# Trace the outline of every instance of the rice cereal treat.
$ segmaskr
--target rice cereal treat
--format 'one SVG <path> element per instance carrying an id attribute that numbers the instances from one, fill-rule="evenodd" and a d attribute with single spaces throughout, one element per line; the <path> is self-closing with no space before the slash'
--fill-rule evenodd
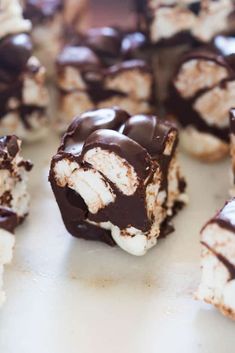
<path id="1" fill-rule="evenodd" d="M 138 14 L 138 21 L 141 25 L 149 34 L 149 39 L 153 46 L 152 54 L 159 98 L 160 101 L 164 101 L 168 95 L 168 84 L 175 67 L 177 60 L 185 51 L 201 44 L 210 43 L 213 38 L 218 34 L 226 33 L 235 29 L 235 15 L 234 17 L 235 3 L 231 0 L 176 0 L 136 0 L 139 5 L 142 15 Z"/>
<path id="2" fill-rule="evenodd" d="M 101 241 L 113 246 L 117 245 L 131 254 L 139 256 L 144 254 L 157 243 L 157 239 L 172 230 L 170 221 L 187 200 L 185 193 L 185 181 L 181 174 L 177 155 L 178 133 L 174 125 L 151 115 L 139 115 L 131 116 L 125 111 L 118 108 L 107 108 L 87 112 L 76 118 L 69 127 L 63 138 L 57 153 L 52 160 L 49 179 L 65 225 L 68 231 L 75 237 Z"/>
<path id="3" fill-rule="evenodd" d="M 72 44 L 68 44 L 59 55 L 57 61 L 57 82 L 59 94 L 58 116 L 59 114 L 58 129 L 64 132 L 74 116 L 88 110 L 103 107 L 118 106 L 129 111 L 133 114 L 140 113 L 150 113 L 153 109 L 154 85 L 151 67 L 146 60 L 140 58 L 141 54 L 141 49 L 145 44 L 145 36 L 141 33 L 137 32 L 129 33 L 123 33 L 119 30 L 112 28 L 107 27 L 88 30 L 84 35 L 80 37 Z"/>
<path id="4" fill-rule="evenodd" d="M 201 263 L 202 269 L 202 278 L 196 297 L 201 300 L 213 305 L 221 311 L 226 316 L 232 319 L 235 319 L 235 199 L 233 198 L 225 204 L 225 205 L 204 227 L 201 232 L 201 240 L 202 250 L 201 255 L 202 259 Z"/>
<path id="5" fill-rule="evenodd" d="M 0 138 L 0 305 L 3 303 L 5 296 L 2 290 L 2 280 L 4 265 L 10 263 L 12 258 L 13 248 L 15 240 L 13 234 L 16 227 L 23 222 L 29 211 L 29 195 L 27 190 L 28 178 L 28 172 L 31 170 L 32 166 L 31 162 L 23 159 L 20 154 L 20 149 L 21 141 L 15 136 L 4 136 Z"/>
<path id="6" fill-rule="evenodd" d="M 229 111 L 234 104 L 235 96 L 235 88 L 234 71 L 229 61 L 229 57 L 222 55 L 214 50 L 208 49 L 197 49 L 199 50 L 190 51 L 182 57 L 172 80 L 169 97 L 166 105 L 168 113 L 176 118 L 180 123 L 182 127 L 181 138 L 181 142 L 185 150 L 193 156 L 206 161 L 215 161 L 225 156 L 229 150 Z"/>
<path id="7" fill-rule="evenodd" d="M 31 27 L 29 21 L 23 19 L 21 9 L 17 0 L 2 0 L 0 7 L 0 21 L 1 25 L 0 34 L 0 128 L 1 135 L 16 134 L 23 140 L 33 141 L 41 138 L 46 134 L 48 121 L 46 110 L 48 99 L 48 95 L 45 86 L 45 69 L 40 63 L 32 54 L 32 44 L 28 32 Z"/>

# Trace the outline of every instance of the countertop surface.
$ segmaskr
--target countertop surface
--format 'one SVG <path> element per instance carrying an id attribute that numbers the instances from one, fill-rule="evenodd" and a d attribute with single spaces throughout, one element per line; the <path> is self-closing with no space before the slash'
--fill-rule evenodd
<path id="1" fill-rule="evenodd" d="M 229 181 L 229 160 L 213 165 L 202 164 L 185 156 L 181 156 L 183 168 L 188 180 L 190 203 L 175 219 L 176 231 L 165 239 L 161 240 L 146 256 L 139 258 L 129 255 L 118 248 L 110 248 L 104 244 L 74 239 L 66 232 L 47 179 L 49 162 L 58 145 L 58 138 L 50 136 L 46 142 L 24 147 L 24 155 L 36 163 L 30 179 L 30 189 L 32 197 L 31 213 L 25 224 L 18 229 L 13 263 L 7 269 L 4 277 L 7 300 L 0 314 L 0 353 L 156 353 L 225 353 L 232 352 L 235 341 L 235 324 L 221 315 L 211 306 L 195 301 L 193 296 L 199 282 L 200 275 L 199 252 L 199 230 L 205 222 L 223 203 L 227 197 Z"/>

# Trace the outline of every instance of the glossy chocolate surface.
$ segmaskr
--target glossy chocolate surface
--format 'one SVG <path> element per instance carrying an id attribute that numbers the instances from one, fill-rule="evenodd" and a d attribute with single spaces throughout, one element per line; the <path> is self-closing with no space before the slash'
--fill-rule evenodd
<path id="1" fill-rule="evenodd" d="M 210 62 L 214 62 L 216 65 L 224 67 L 227 71 L 228 75 L 228 78 L 221 81 L 217 86 L 221 88 L 226 88 L 226 86 L 229 82 L 234 80 L 235 78 L 233 71 L 231 67 L 226 60 L 226 59 L 214 51 L 207 48 L 203 48 L 201 49 L 193 50 L 183 55 L 177 67 L 175 74 L 169 87 L 169 92 L 168 97 L 165 103 L 166 109 L 168 113 L 176 117 L 177 119 L 184 128 L 190 125 L 195 126 L 198 131 L 207 133 L 211 134 L 226 142 L 230 141 L 229 140 L 229 126 L 222 128 L 215 125 L 209 125 L 196 109 L 194 109 L 194 105 L 197 100 L 200 96 L 209 91 L 212 88 L 205 88 L 198 91 L 191 97 L 187 98 L 182 97 L 174 85 L 174 82 L 182 67 L 185 63 L 191 60 L 204 60 Z"/>
<path id="2" fill-rule="evenodd" d="M 31 20 L 34 25 L 40 24 L 42 22 L 51 18 L 56 15 L 56 14 L 59 10 L 60 12 L 63 7 L 63 0 L 26 0 L 26 1 L 24 9 L 24 17 L 27 19 Z"/>
<path id="3" fill-rule="evenodd" d="M 151 222 L 148 218 L 145 202 L 145 188 L 144 181 L 148 177 L 150 181 L 156 168 L 162 168 L 162 187 L 167 192 L 166 176 L 168 172 L 169 163 L 174 152 L 173 146 L 171 154 L 164 159 L 163 154 L 167 141 L 172 132 L 176 134 L 174 142 L 177 146 L 177 131 L 174 126 L 153 116 L 132 116 L 117 107 L 113 109 L 102 109 L 85 113 L 75 119 L 70 126 L 62 139 L 62 143 L 52 161 L 49 179 L 64 221 L 67 230 L 74 236 L 92 240 L 100 240 L 114 246 L 110 231 L 102 229 L 88 222 L 90 221 L 97 223 L 110 221 L 121 229 L 125 229 L 131 225 L 145 232 L 151 227 Z M 124 195 L 115 185 L 111 183 L 116 196 L 115 202 L 100 210 L 95 214 L 90 213 L 81 196 L 67 186 L 59 187 L 56 182 L 53 168 L 56 162 L 65 159 L 78 162 L 85 170 L 92 167 L 84 161 L 84 157 L 88 151 L 95 148 L 100 148 L 109 152 L 113 152 L 133 167 L 138 176 L 139 185 L 133 195 Z M 171 219 L 168 219 L 162 228 L 162 235 L 171 229 L 168 225 Z M 175 205 L 175 213 L 179 206 Z M 182 184 L 183 191 L 186 186 Z"/>
<path id="4" fill-rule="evenodd" d="M 18 224 L 18 219 L 16 213 L 7 208 L 3 207 L 0 206 L 0 229 L 3 229 L 9 232 L 13 233 Z"/>

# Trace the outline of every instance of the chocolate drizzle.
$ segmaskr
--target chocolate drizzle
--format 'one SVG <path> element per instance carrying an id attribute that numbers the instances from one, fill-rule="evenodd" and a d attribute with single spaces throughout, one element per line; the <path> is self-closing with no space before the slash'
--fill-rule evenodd
<path id="1" fill-rule="evenodd" d="M 223 255 L 216 252 L 212 249 L 209 245 L 202 241 L 201 244 L 204 246 L 215 255 L 218 259 L 227 269 L 230 275 L 229 281 L 230 279 L 230 281 L 235 279 L 235 266 L 224 257 Z"/>
<path id="2" fill-rule="evenodd" d="M 221 227 L 227 230 L 235 233 L 235 198 L 233 198 L 225 203 L 224 207 L 216 214 L 216 216 L 209 221 L 206 226 L 210 224 L 216 223 L 217 224 Z M 204 226 L 203 230 L 205 228 Z"/>

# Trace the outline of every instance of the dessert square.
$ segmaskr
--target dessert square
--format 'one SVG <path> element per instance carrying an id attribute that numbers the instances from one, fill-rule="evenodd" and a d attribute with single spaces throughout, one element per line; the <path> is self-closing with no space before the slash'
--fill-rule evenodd
<path id="1" fill-rule="evenodd" d="M 65 225 L 67 229 L 73 236 L 90 240 L 98 240 L 111 245 L 116 244 L 129 253 L 137 256 L 143 255 L 156 244 L 159 237 L 165 235 L 170 228 L 170 221 L 187 200 L 185 189 L 186 184 L 181 172 L 177 156 L 178 132 L 174 125 L 151 115 L 139 115 L 131 116 L 125 111 L 118 108 L 105 108 L 87 112 L 81 115 L 74 120 L 63 137 L 57 153 L 52 160 L 49 179 Z"/>
<path id="2" fill-rule="evenodd" d="M 141 57 L 142 49 L 146 44 L 146 38 L 143 33 L 138 32 L 128 33 L 124 33 L 117 29 L 107 27 L 103 28 L 92 28 L 78 38 L 74 39 L 73 44 L 68 44 L 59 55 L 57 59 L 57 84 L 59 93 L 58 122 L 58 129 L 64 132 L 74 116 L 82 113 L 87 110 L 104 107 L 118 106 L 129 111 L 133 114 L 140 113 L 147 113 L 153 111 L 154 99 L 154 81 L 151 66 L 148 62 Z"/>

